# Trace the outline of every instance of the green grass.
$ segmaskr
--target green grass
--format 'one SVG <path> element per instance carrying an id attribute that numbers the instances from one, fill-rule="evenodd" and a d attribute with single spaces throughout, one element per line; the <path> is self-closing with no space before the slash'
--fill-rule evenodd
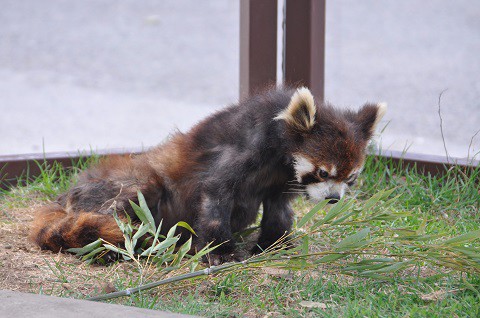
<path id="1" fill-rule="evenodd" d="M 456 315 L 463 317 L 467 316 L 476 317 L 480 314 L 480 307 L 478 303 L 478 295 L 471 291 L 461 289 L 462 283 L 457 281 L 445 281 L 443 286 L 435 290 L 459 290 L 454 293 L 448 293 L 437 301 L 422 301 L 422 296 L 431 294 L 433 282 L 427 283 L 406 284 L 400 281 L 388 284 L 372 280 L 357 280 L 348 284 L 342 283 L 342 278 L 324 277 L 312 278 L 304 274 L 297 274 L 290 278 L 266 278 L 258 281 L 258 273 L 240 272 L 226 275 L 213 281 L 215 285 L 206 291 L 193 288 L 186 296 L 173 293 L 167 299 L 156 303 L 154 308 L 171 311 L 219 317 L 223 316 L 228 317 L 233 313 L 239 315 L 275 312 L 290 317 L 304 317 L 309 312 L 320 315 L 338 317 L 357 317 L 361 316 L 372 317 L 410 316 L 425 317 L 450 317 Z M 326 308 L 306 308 L 301 305 L 301 301 L 312 301 Z M 190 308 L 185 308 L 185 303 L 190 304 Z M 131 305 L 139 305 L 134 300 Z"/>
<path id="2" fill-rule="evenodd" d="M 415 266 L 405 270 L 388 273 L 389 280 L 382 280 L 341 273 L 338 266 L 327 264 L 302 270 L 275 269 L 273 273 L 260 267 L 242 268 L 188 281 L 163 286 L 126 297 L 116 299 L 111 302 L 154 309 L 216 317 L 247 316 L 253 317 L 266 315 L 296 317 L 315 316 L 336 317 L 480 317 L 480 275 L 476 272 L 465 272 L 417 262 Z M 388 209 L 406 215 L 398 218 L 381 221 L 375 220 L 368 225 L 377 232 L 388 229 L 401 229 L 423 235 L 433 235 L 442 240 L 480 229 L 480 168 L 473 169 L 467 173 L 460 168 L 451 169 L 444 176 L 425 176 L 417 172 L 415 168 L 404 169 L 383 158 L 369 157 L 359 183 L 349 195 L 356 198 L 356 204 L 361 206 L 371 197 L 382 190 L 393 189 L 392 197 L 397 197 Z M 33 196 L 39 200 L 49 200 L 67 188 L 72 176 L 90 163 L 83 160 L 70 172 L 56 166 L 45 170 L 39 178 L 27 181 L 25 186 L 1 194 L 11 206 L 22 206 L 29 202 L 26 198 Z M 310 248 L 316 251 L 338 242 L 361 229 L 360 225 L 352 224 L 341 227 L 330 227 L 327 237 L 312 237 Z M 136 266 L 130 265 L 128 275 L 112 275 L 108 277 L 118 290 L 135 287 L 150 280 L 141 276 Z M 314 206 L 299 198 L 294 205 L 299 214 L 297 221 Z M 67 281 L 65 270 L 61 264 L 55 263 L 51 266 L 61 282 Z M 48 293 L 83 297 L 80 293 L 53 290 Z M 471 247 L 478 247 L 478 240 L 467 243 Z M 314 307 L 309 308 L 301 302 L 311 301 Z"/>

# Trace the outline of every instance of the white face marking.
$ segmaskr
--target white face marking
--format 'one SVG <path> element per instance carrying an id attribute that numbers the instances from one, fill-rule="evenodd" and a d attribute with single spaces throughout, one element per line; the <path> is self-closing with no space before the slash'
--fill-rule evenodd
<path id="1" fill-rule="evenodd" d="M 342 198 L 348 188 L 347 182 L 355 175 L 358 176 L 364 167 L 358 167 L 349 174 L 350 178 L 346 180 L 338 181 L 331 179 L 327 179 L 326 181 L 309 184 L 305 186 L 305 190 L 310 198 L 316 200 L 324 200 L 329 197 L 337 197 Z M 304 156 L 297 154 L 294 157 L 294 166 L 296 178 L 299 183 L 301 183 L 304 176 L 314 172 L 317 170 L 314 164 Z M 321 169 L 329 173 L 329 175 L 333 177 L 337 176 L 338 171 L 336 166 L 334 165 L 329 169 L 323 165 L 317 168 Z"/>
<path id="2" fill-rule="evenodd" d="M 332 166 L 332 168 L 329 173 L 329 175 L 334 176 L 338 175 L 337 174 L 337 170 L 336 166 Z"/>
<path id="3" fill-rule="evenodd" d="M 344 182 L 336 182 L 332 180 L 328 180 L 328 181 L 311 184 L 306 186 L 306 191 L 310 198 L 321 201 L 326 199 L 328 197 L 333 196 L 337 196 L 342 198 L 345 193 L 347 186 Z"/>
<path id="4" fill-rule="evenodd" d="M 312 172 L 315 170 L 315 166 L 306 158 L 300 155 L 294 155 L 294 166 L 296 177 L 298 182 L 301 182 L 303 174 L 304 175 Z"/>

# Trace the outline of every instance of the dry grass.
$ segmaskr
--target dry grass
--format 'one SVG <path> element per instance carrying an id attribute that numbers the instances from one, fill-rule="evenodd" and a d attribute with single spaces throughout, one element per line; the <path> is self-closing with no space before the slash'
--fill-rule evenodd
<path id="1" fill-rule="evenodd" d="M 90 266 L 83 262 L 73 255 L 61 253 L 57 254 L 47 251 L 42 251 L 35 245 L 27 240 L 29 224 L 32 221 L 36 208 L 45 203 L 38 200 L 39 193 L 31 193 L 24 196 L 21 204 L 29 207 L 14 207 L 19 204 L 9 197 L 4 197 L 0 202 L 0 261 L 0 289 L 6 289 L 16 291 L 65 295 L 76 294 L 85 296 L 104 291 L 112 291 L 113 280 L 107 278 L 123 274 L 130 275 L 128 269 L 132 265 L 128 263 L 118 264 L 112 267 L 98 266 Z"/>
<path id="2" fill-rule="evenodd" d="M 169 284 L 131 296 L 113 300 L 119 303 L 208 316 L 243 316 L 247 317 L 316 316 L 323 314 L 330 316 L 383 316 L 387 315 L 410 316 L 442 315 L 473 316 L 480 312 L 478 302 L 480 281 L 477 273 L 467 274 L 419 261 L 420 266 L 409 266 L 393 273 L 389 282 L 341 273 L 339 265 L 349 260 L 341 260 L 335 264 L 322 264 L 316 268 L 297 270 L 269 265 L 260 267 L 237 268 L 227 273 Z M 53 178 L 46 178 L 34 187 L 18 188 L 9 193 L 0 194 L 0 289 L 4 289 L 82 298 L 134 287 L 185 272 L 176 270 L 165 275 L 152 267 L 141 273 L 135 262 L 124 262 L 108 266 L 88 265 L 74 256 L 41 251 L 33 244 L 27 241 L 28 223 L 32 220 L 35 209 L 63 190 Z M 393 205 L 391 211 L 408 211 L 412 216 L 393 221 L 364 223 L 371 231 L 382 235 L 382 229 L 401 227 L 400 236 L 419 231 L 420 235 L 442 234 L 441 240 L 478 230 L 480 198 L 478 194 L 479 174 L 469 179 L 462 178 L 462 174 L 453 171 L 447 179 L 424 178 L 413 171 L 394 170 L 388 163 L 374 161 L 369 163 L 359 185 L 351 195 L 357 198 L 358 205 L 362 206 L 380 189 L 396 189 L 394 195 L 403 194 Z M 362 228 L 354 224 L 343 228 L 327 227 L 328 233 L 319 232 L 310 238 L 309 253 L 321 253 L 332 249 L 341 240 Z M 312 205 L 300 200 L 295 203 L 298 221 L 311 210 Z M 324 211 L 309 221 L 299 232 L 305 231 L 323 216 Z M 244 243 L 244 249 L 252 245 L 253 235 Z M 389 250 L 380 246 L 375 252 L 388 254 Z M 47 193 L 41 183 L 49 185 Z M 69 180 L 60 178 L 67 185 Z"/>

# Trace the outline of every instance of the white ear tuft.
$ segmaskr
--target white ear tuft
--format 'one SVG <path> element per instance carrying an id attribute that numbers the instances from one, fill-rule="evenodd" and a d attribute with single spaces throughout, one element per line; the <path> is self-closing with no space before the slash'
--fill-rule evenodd
<path id="1" fill-rule="evenodd" d="M 286 123 L 298 130 L 303 131 L 307 131 L 311 129 L 315 123 L 316 105 L 315 107 L 314 98 L 309 89 L 305 87 L 301 87 L 294 93 L 287 108 L 283 111 L 278 114 L 274 119 L 277 120 L 285 120 Z"/>
<path id="2" fill-rule="evenodd" d="M 374 124 L 372 130 L 373 132 L 381 120 L 384 116 L 387 110 L 387 103 L 383 102 L 377 104 L 377 112 Z"/>

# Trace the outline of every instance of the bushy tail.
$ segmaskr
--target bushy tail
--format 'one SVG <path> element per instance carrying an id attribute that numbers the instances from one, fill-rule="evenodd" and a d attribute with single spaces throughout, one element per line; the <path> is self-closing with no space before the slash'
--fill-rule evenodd
<path id="1" fill-rule="evenodd" d="M 100 238 L 118 246 L 124 242 L 124 238 L 113 216 L 87 212 L 73 213 L 68 213 L 58 203 L 43 207 L 39 210 L 32 225 L 29 236 L 30 240 L 39 245 L 41 249 L 47 249 L 55 252 L 64 251 L 69 248 L 73 248 L 82 247 Z"/>

